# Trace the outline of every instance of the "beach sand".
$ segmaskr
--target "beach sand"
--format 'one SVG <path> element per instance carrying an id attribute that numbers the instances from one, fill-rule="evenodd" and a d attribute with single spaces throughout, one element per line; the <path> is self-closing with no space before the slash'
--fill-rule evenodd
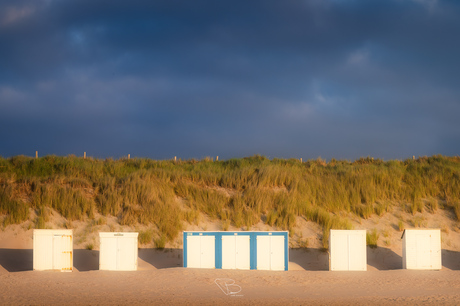
<path id="1" fill-rule="evenodd" d="M 460 252 L 443 251 L 443 267 L 441 271 L 424 271 L 402 270 L 401 256 L 386 248 L 368 249 L 368 272 L 328 272 L 328 253 L 318 250 L 290 249 L 289 272 L 198 269 L 182 268 L 182 249 L 139 249 L 139 270 L 132 272 L 98 271 L 99 251 L 78 249 L 74 250 L 74 272 L 68 273 L 49 271 L 32 271 L 32 249 L 8 249 L 2 248 L 0 252 L 0 305 L 59 304 L 188 304 L 223 305 L 236 304 L 247 305 L 266 304 L 264 305 L 285 304 L 295 305 L 304 304 L 317 305 L 396 304 L 401 305 L 423 304 L 452 305 L 460 303 Z M 229 285 L 221 288 L 217 283 Z"/>

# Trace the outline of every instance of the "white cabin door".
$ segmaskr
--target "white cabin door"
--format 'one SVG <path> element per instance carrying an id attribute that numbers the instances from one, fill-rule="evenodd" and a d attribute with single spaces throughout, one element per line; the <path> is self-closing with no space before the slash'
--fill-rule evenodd
<path id="1" fill-rule="evenodd" d="M 136 238 L 118 238 L 117 269 L 123 271 L 128 271 L 137 270 L 137 244 Z"/>
<path id="2" fill-rule="evenodd" d="M 239 236 L 235 236 L 236 253 L 235 255 L 236 269 L 240 269 L 249 270 L 250 268 L 250 236 L 246 235 L 243 235 Z"/>
<path id="3" fill-rule="evenodd" d="M 54 255 L 55 251 L 53 246 L 54 244 L 54 236 L 42 235 L 38 235 L 34 237 L 34 269 L 43 270 L 53 269 L 54 263 Z"/>
<path id="4" fill-rule="evenodd" d="M 187 236 L 187 267 L 194 268 L 200 268 L 201 266 L 201 241 L 200 236 Z"/>
<path id="5" fill-rule="evenodd" d="M 53 238 L 53 262 L 52 269 L 55 270 L 59 270 L 61 269 L 61 265 L 62 249 L 63 249 L 61 245 L 61 235 L 54 235 Z"/>
<path id="6" fill-rule="evenodd" d="M 215 237 L 213 236 L 200 236 L 201 238 L 201 254 L 200 261 L 201 259 L 200 267 L 203 268 L 209 268 L 214 269 L 215 267 Z"/>
<path id="7" fill-rule="evenodd" d="M 99 269 L 102 270 L 117 270 L 117 256 L 118 242 L 116 237 L 103 237 L 105 238 L 101 238 L 100 257 L 100 262 Z"/>
<path id="8" fill-rule="evenodd" d="M 187 267 L 194 268 L 215 268 L 215 236 L 187 236 Z"/>
<path id="9" fill-rule="evenodd" d="M 224 235 L 226 236 L 222 236 L 222 269 L 236 269 L 236 236 L 228 236 Z"/>
<path id="10" fill-rule="evenodd" d="M 257 270 L 285 270 L 284 260 L 285 262 L 284 245 L 284 236 L 278 236 L 265 235 L 257 237 Z"/>
<path id="11" fill-rule="evenodd" d="M 264 236 L 257 236 L 257 270 L 270 270 L 270 236 Z"/>
<path id="12" fill-rule="evenodd" d="M 236 235 L 230 236 L 225 234 L 222 238 L 222 269 L 250 269 L 250 237 L 247 235 Z"/>
<path id="13" fill-rule="evenodd" d="M 285 269 L 285 259 L 284 236 L 269 236 L 270 238 L 270 270 L 274 270 L 281 271 Z"/>
<path id="14" fill-rule="evenodd" d="M 430 236 L 428 235 L 416 235 L 416 248 L 417 264 L 417 268 L 429 268 L 431 267 L 430 262 L 431 257 L 430 250 L 430 245 L 431 247 L 430 240 Z"/>
<path id="15" fill-rule="evenodd" d="M 332 270 L 341 271 L 345 271 L 349 269 L 349 253 L 350 255 L 348 237 L 340 235 L 336 235 L 333 233 L 335 239 L 330 239 L 331 243 L 332 243 L 331 248 L 331 260 Z"/>
<path id="16" fill-rule="evenodd" d="M 365 244 L 362 243 L 362 234 L 349 234 L 348 237 L 348 270 L 355 271 L 362 271 L 366 270 L 366 266 L 362 264 L 366 262 L 366 260 L 364 257 L 366 253 L 363 247 L 363 245 L 365 249 Z"/>

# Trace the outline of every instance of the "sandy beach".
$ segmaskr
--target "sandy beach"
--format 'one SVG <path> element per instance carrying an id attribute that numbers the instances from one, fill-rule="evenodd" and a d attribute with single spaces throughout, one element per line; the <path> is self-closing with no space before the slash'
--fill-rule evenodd
<path id="1" fill-rule="evenodd" d="M 460 303 L 460 252 L 443 251 L 443 267 L 441 271 L 417 271 L 401 269 L 401 256 L 389 249 L 382 248 L 372 249 L 368 248 L 368 272 L 328 272 L 328 253 L 318 250 L 290 249 L 289 271 L 280 272 L 194 269 L 182 268 L 182 249 L 157 250 L 153 249 L 139 249 L 139 271 L 131 272 L 98 271 L 99 254 L 97 250 L 75 249 L 74 272 L 70 273 L 32 271 L 32 249 L 0 249 L 0 301 L 0 305 L 61 304 L 199 304 L 212 305 L 221 304 L 254 305 L 258 304 L 273 305 L 277 304 L 346 305 L 396 304 L 401 305 L 423 304 L 454 305 Z"/>

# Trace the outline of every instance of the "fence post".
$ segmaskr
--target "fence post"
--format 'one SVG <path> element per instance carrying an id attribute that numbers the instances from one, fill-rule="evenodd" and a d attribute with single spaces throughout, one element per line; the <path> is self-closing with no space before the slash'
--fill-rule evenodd
<path id="1" fill-rule="evenodd" d="M 84 152 L 84 159 L 86 159 L 86 152 Z"/>
<path id="2" fill-rule="evenodd" d="M 217 162 L 219 157 L 217 156 L 216 156 L 216 160 Z"/>
<path id="3" fill-rule="evenodd" d="M 175 155 L 174 160 L 175 163 L 177 159 Z"/>
<path id="4" fill-rule="evenodd" d="M 128 161 L 130 158 L 130 154 L 128 154 Z"/>
<path id="5" fill-rule="evenodd" d="M 36 151 L 35 154 L 35 158 L 38 159 L 38 151 Z"/>
<path id="6" fill-rule="evenodd" d="M 302 163 L 302 158 L 300 158 L 300 163 Z"/>

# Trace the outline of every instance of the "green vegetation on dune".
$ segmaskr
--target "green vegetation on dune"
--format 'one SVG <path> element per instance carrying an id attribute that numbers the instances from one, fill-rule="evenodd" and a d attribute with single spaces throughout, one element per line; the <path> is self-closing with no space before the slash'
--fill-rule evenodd
<path id="1" fill-rule="evenodd" d="M 362 158 L 353 162 L 332 160 L 328 164 L 320 159 L 303 162 L 293 159 L 268 159 L 262 156 L 214 162 L 210 160 L 162 161 L 143 159 L 98 160 L 90 158 L 46 156 L 38 159 L 21 156 L 0 159 L 0 220 L 5 225 L 23 222 L 29 218 L 29 208 L 33 209 L 37 214 L 36 226 L 43 226 L 48 217 L 50 207 L 70 221 L 94 217 L 95 212 L 116 216 L 121 225 L 143 224 L 155 226 L 157 230 L 156 244 L 161 245 L 176 238 L 183 227 L 183 222 L 199 224 L 201 212 L 213 219 L 221 220 L 225 229 L 231 224 L 239 228 L 249 228 L 262 220 L 266 224 L 293 232 L 297 215 L 323 226 L 323 246 L 327 248 L 327 239 L 330 228 L 351 228 L 351 223 L 342 215 L 351 213 L 362 218 L 368 218 L 374 214 L 381 215 L 398 205 L 411 214 L 426 210 L 433 213 L 439 208 L 450 209 L 460 219 L 460 158 L 437 156 L 402 161 L 392 160 L 387 162 L 370 158 Z"/>

